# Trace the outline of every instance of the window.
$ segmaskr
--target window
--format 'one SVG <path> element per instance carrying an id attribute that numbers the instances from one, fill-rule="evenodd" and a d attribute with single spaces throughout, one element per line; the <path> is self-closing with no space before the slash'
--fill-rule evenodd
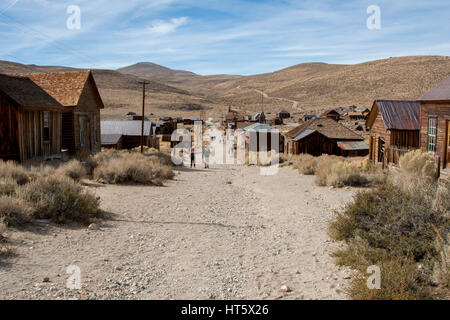
<path id="1" fill-rule="evenodd" d="M 43 139 L 44 143 L 50 143 L 50 135 L 49 118 L 49 112 L 43 112 Z"/>
<path id="2" fill-rule="evenodd" d="M 435 118 L 431 118 L 429 119 L 428 134 L 428 152 L 436 153 L 437 133 L 437 119 Z"/>

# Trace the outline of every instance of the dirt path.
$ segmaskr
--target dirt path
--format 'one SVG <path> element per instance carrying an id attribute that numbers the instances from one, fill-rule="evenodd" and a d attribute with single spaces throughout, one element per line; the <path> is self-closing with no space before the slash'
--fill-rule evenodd
<path id="1" fill-rule="evenodd" d="M 350 199 L 354 191 L 314 187 L 313 177 L 301 176 L 291 169 L 282 168 L 276 176 L 259 176 L 259 168 L 232 166 L 193 171 L 185 169 L 167 187 L 115 186 L 90 187 L 101 197 L 103 209 L 114 214 L 112 220 L 104 221 L 101 230 L 91 231 L 78 228 L 66 228 L 45 224 L 27 231 L 10 231 L 8 236 L 19 244 L 18 255 L 0 266 L 0 299 L 57 299 L 61 298 L 96 299 L 116 298 L 131 299 L 345 299 L 342 289 L 348 280 L 349 270 L 336 267 L 328 254 L 338 245 L 328 240 L 326 226 L 332 210 Z M 82 291 L 74 291 L 66 288 L 66 268 L 70 265 L 77 265 L 81 271 Z M 289 293 L 279 292 L 282 285 L 287 285 L 293 290 Z M 45 277 L 50 278 L 48 283 L 42 282 Z"/>

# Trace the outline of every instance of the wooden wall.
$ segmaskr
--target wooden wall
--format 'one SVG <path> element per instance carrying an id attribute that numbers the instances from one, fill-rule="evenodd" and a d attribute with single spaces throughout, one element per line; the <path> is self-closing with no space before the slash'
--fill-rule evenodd
<path id="1" fill-rule="evenodd" d="M 59 157 L 61 153 L 61 112 L 52 111 L 48 111 L 49 115 L 50 141 L 48 142 L 44 142 L 43 137 L 43 123 L 44 111 L 24 110 L 21 108 L 18 114 L 18 134 L 19 138 L 20 160 L 22 161 L 32 159 L 43 159 L 51 157 Z"/>
<path id="2" fill-rule="evenodd" d="M 0 155 L 0 159 L 9 160 L 19 160 L 19 147 L 17 138 L 18 134 L 17 117 L 17 107 L 5 96 L 0 92 Z"/>
<path id="3" fill-rule="evenodd" d="M 442 165 L 444 168 L 449 160 L 447 154 L 447 147 L 449 142 L 447 141 L 448 133 L 448 122 L 450 119 L 450 103 L 429 103 L 421 102 L 421 109 L 420 124 L 421 128 L 420 141 L 420 145 L 423 152 L 428 152 L 428 131 L 429 119 L 433 117 L 437 118 L 437 134 L 436 155 L 440 156 Z"/>
<path id="4" fill-rule="evenodd" d="M 385 146 L 389 146 L 391 142 L 391 136 L 390 132 L 386 129 L 380 113 L 379 111 L 378 114 L 371 128 L 370 133 L 370 141 L 369 145 L 370 151 L 369 149 L 370 160 L 373 162 L 378 162 L 379 156 L 380 138 L 385 141 Z"/>
<path id="5" fill-rule="evenodd" d="M 97 152 L 101 151 L 100 113 L 100 103 L 97 96 L 94 91 L 95 89 L 93 81 L 89 78 L 81 95 L 78 103 L 73 112 L 73 131 L 75 152 L 80 151 L 84 149 L 90 152 Z M 84 124 L 86 127 L 83 133 L 83 137 L 81 137 L 81 124 Z M 82 145 L 83 141 L 85 142 L 83 148 Z"/>

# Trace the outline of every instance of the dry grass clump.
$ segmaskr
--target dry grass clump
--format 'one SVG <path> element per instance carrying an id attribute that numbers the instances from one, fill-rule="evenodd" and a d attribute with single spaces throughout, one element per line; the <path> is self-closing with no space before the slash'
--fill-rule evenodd
<path id="1" fill-rule="evenodd" d="M 23 200 L 11 197 L 0 197 L 0 223 L 6 226 L 21 226 L 31 221 L 34 210 L 30 205 Z"/>
<path id="2" fill-rule="evenodd" d="M 424 152 L 420 150 L 415 150 L 405 154 L 405 155 L 400 158 L 399 162 L 402 169 L 409 174 L 418 175 L 422 177 L 430 178 L 434 178 L 436 171 L 434 155 Z"/>
<path id="3" fill-rule="evenodd" d="M 95 158 L 98 164 L 93 173 L 93 175 L 96 180 L 112 184 L 119 184 L 132 183 L 162 185 L 164 180 L 171 179 L 175 176 L 171 166 L 167 164 L 167 159 L 159 154 L 145 155 L 140 153 L 123 151 L 108 151 L 103 154 L 101 153 L 95 156 Z"/>
<path id="4" fill-rule="evenodd" d="M 294 168 L 298 169 L 300 174 L 307 175 L 314 175 L 316 172 L 318 163 L 320 162 L 319 158 L 314 157 L 308 154 L 299 154 L 294 161 Z"/>
<path id="5" fill-rule="evenodd" d="M 68 177 L 76 181 L 80 181 L 81 179 L 87 175 L 87 171 L 81 162 L 75 159 L 61 165 L 56 169 L 55 173 L 58 174 Z"/>
<path id="6" fill-rule="evenodd" d="M 3 160 L 0 160 L 0 179 L 10 179 L 14 180 L 17 184 L 21 185 L 26 184 L 29 180 L 29 173 L 25 168 L 20 165 L 16 164 L 15 162 L 11 161 L 4 162 Z"/>
<path id="7" fill-rule="evenodd" d="M 15 191 L 18 186 L 17 181 L 11 178 L 0 178 L 0 197 L 5 196 L 12 196 L 15 192 Z"/>
<path id="8" fill-rule="evenodd" d="M 59 176 L 51 176 L 53 177 L 42 178 L 38 179 L 16 189 L 16 197 L 31 204 L 34 209 L 34 217 L 42 219 L 50 219 L 56 223 L 63 223 L 74 222 L 89 223 L 91 219 L 100 214 L 99 203 L 99 199 L 87 191 L 79 184 L 67 177 Z"/>
<path id="9" fill-rule="evenodd" d="M 448 215 L 450 208 L 448 202 L 438 206 L 433 205 L 438 197 L 450 197 L 450 188 L 431 184 L 425 185 L 413 192 L 387 182 L 375 189 L 356 194 L 353 201 L 344 207 L 329 224 L 329 234 L 333 239 L 346 241 L 347 247 L 334 253 L 339 264 L 348 265 L 360 271 L 358 276 L 352 281 L 349 291 L 351 297 L 357 299 L 420 299 L 437 297 L 433 285 L 438 285 L 448 290 L 448 272 L 448 237 L 450 229 L 450 221 Z M 365 268 L 370 265 L 376 265 L 381 268 L 382 290 L 371 290 L 367 288 L 365 281 L 367 277 Z"/>
<path id="10" fill-rule="evenodd" d="M 365 186 L 376 185 L 384 182 L 385 178 L 384 174 L 372 169 L 371 162 L 367 159 L 356 161 L 345 160 L 323 161 L 318 162 L 316 169 L 316 184 L 320 186 L 332 186 L 336 187 L 353 186 Z"/>

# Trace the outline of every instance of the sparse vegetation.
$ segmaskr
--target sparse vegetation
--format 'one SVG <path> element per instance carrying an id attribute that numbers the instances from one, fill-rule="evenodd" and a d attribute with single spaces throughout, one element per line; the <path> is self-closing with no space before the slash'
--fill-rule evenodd
<path id="1" fill-rule="evenodd" d="M 29 180 L 29 172 L 23 167 L 19 165 L 12 161 L 9 161 L 5 162 L 2 160 L 0 160 L 0 179 L 10 180 L 14 180 L 17 184 L 21 185 L 26 184 Z"/>
<path id="2" fill-rule="evenodd" d="M 64 164 L 63 164 L 57 168 L 56 173 L 70 178 L 76 181 L 78 181 L 87 175 L 87 171 L 80 161 L 74 159 Z"/>
<path id="3" fill-rule="evenodd" d="M 142 153 L 123 151 L 107 151 L 99 154 L 94 157 L 96 164 L 93 175 L 96 180 L 112 184 L 138 183 L 141 184 L 151 184 L 161 186 L 165 180 L 171 179 L 175 176 L 172 168 L 168 163 L 168 156 L 158 153 L 140 154 Z"/>
<path id="4" fill-rule="evenodd" d="M 16 194 L 18 198 L 31 204 L 34 209 L 34 217 L 42 219 L 50 219 L 57 223 L 79 222 L 84 223 L 89 223 L 91 219 L 99 215 L 100 211 L 99 206 L 99 200 L 95 196 L 88 192 L 80 185 L 71 179 L 66 177 L 58 176 L 44 178 L 38 179 L 18 188 Z"/>
<path id="5" fill-rule="evenodd" d="M 358 275 L 352 281 L 348 294 L 355 299 L 415 299 L 436 298 L 448 296 L 449 274 L 448 270 L 450 218 L 450 183 L 446 181 L 436 182 L 430 175 L 434 170 L 430 165 L 428 157 L 415 151 L 401 159 L 402 171 L 394 181 L 399 182 L 398 177 L 413 176 L 423 181 L 414 185 L 388 182 L 371 190 L 357 193 L 353 201 L 344 207 L 329 224 L 329 234 L 334 240 L 346 241 L 346 248 L 334 253 L 338 264 L 350 266 L 358 270 Z M 381 269 L 381 290 L 370 290 L 366 285 L 366 268 L 370 265 L 378 265 Z"/>

